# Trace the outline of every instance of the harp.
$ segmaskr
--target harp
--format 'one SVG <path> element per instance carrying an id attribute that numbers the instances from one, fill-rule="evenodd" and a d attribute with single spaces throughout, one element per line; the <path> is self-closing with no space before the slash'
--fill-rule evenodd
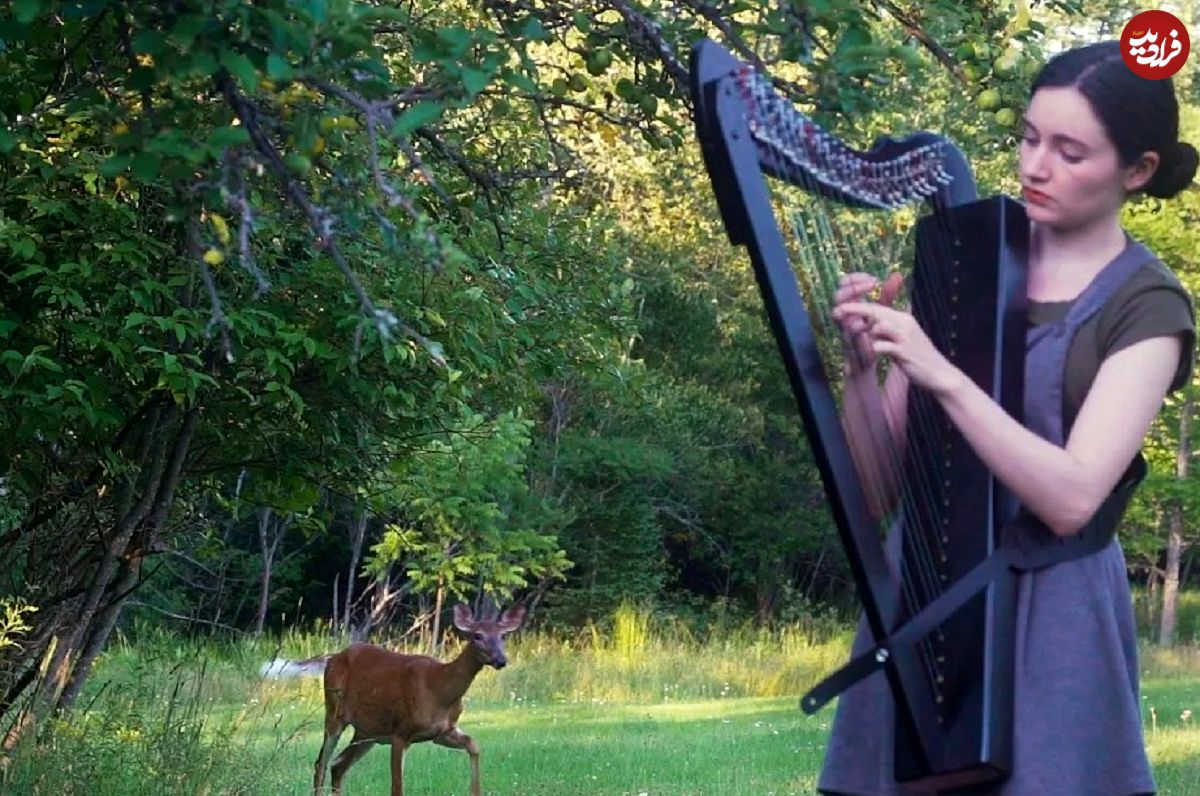
<path id="1" fill-rule="evenodd" d="M 866 488 L 853 459 L 842 419 L 840 371 L 843 348 L 829 317 L 839 261 L 849 270 L 866 270 L 892 217 L 913 219 L 903 254 L 909 263 L 908 287 L 912 312 L 938 348 L 1014 417 L 1022 417 L 1025 340 L 1025 268 L 1028 227 L 1021 205 L 1002 196 L 979 201 L 969 164 L 951 141 L 928 132 L 877 140 L 869 151 L 857 151 L 825 132 L 774 91 L 770 82 L 709 39 L 692 49 L 691 76 L 697 135 L 729 240 L 747 249 L 861 602 L 873 646 L 808 693 L 801 706 L 810 713 L 868 674 L 884 670 L 895 704 L 895 772 L 898 780 L 919 791 L 1001 782 L 1010 771 L 1012 750 L 1015 571 L 1000 532 L 1017 514 L 1017 502 L 985 468 L 928 394 L 909 388 L 902 444 L 890 448 L 900 479 L 895 509 L 882 525 L 868 510 Z M 778 190 L 791 191 L 802 212 L 780 218 Z M 884 524 L 899 551 L 889 554 Z"/>

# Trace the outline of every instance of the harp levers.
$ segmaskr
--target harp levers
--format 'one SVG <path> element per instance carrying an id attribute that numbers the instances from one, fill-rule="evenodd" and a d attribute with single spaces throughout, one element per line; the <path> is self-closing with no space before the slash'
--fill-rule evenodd
<path id="1" fill-rule="evenodd" d="M 1003 198 L 978 201 L 970 166 L 952 142 L 928 132 L 878 140 L 869 151 L 856 150 L 826 132 L 774 91 L 768 78 L 755 72 L 707 39 L 694 48 L 691 69 L 697 134 L 730 241 L 747 249 L 862 604 L 873 645 L 806 695 L 801 706 L 810 713 L 868 674 L 883 669 L 894 698 L 896 776 L 917 790 L 1001 781 L 1011 765 L 1015 552 L 1000 546 L 1001 530 L 1015 513 L 1016 503 L 984 467 L 928 394 L 908 387 L 903 405 L 854 406 L 862 397 L 844 378 L 859 362 L 828 315 L 841 272 L 905 270 L 910 309 L 938 348 L 1013 416 L 1020 418 L 1024 374 L 1026 221 L 1019 205 Z M 862 457 L 863 432 L 842 422 L 855 413 L 885 417 L 864 438 L 872 456 Z"/>

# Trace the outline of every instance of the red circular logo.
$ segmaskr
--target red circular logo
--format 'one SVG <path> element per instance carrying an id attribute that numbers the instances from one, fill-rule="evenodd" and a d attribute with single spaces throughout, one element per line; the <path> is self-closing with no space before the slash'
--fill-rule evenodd
<path id="1" fill-rule="evenodd" d="M 1120 41 L 1122 57 L 1131 70 L 1143 78 L 1154 80 L 1167 78 L 1177 73 L 1188 57 L 1190 46 L 1189 35 L 1183 23 L 1168 11 L 1151 10 L 1137 14 L 1124 27 Z"/>

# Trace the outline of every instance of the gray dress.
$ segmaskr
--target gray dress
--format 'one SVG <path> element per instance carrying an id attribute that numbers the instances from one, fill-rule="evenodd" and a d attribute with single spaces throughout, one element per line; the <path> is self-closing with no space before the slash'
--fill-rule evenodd
<path id="1" fill-rule="evenodd" d="M 1123 553 L 1116 539 L 1097 554 L 1018 575 L 1013 775 L 1001 786 L 960 792 L 993 796 L 1130 796 L 1155 793 L 1155 786 L 1144 747 L 1139 696 L 1136 630 Z M 876 673 L 841 694 L 818 788 L 822 793 L 861 796 L 905 796 L 911 792 L 895 783 L 892 758 L 894 713 L 890 691 L 882 674 Z M 1063 379 L 1067 350 L 1078 329 L 1106 304 L 1135 271 L 1155 258 L 1143 247 L 1130 239 L 1125 250 L 1098 275 L 1060 321 L 1030 328 L 1027 340 L 1025 424 L 1055 444 L 1063 444 Z M 872 643 L 864 622 L 860 624 L 854 654 L 870 650 Z M 899 539 L 889 539 L 889 555 L 895 555 Z"/>

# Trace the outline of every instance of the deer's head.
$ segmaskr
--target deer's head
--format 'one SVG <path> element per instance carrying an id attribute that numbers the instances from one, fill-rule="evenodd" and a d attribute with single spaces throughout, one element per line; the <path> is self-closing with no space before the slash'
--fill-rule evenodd
<path id="1" fill-rule="evenodd" d="M 458 603 L 454 608 L 454 626 L 465 635 L 475 658 L 483 665 L 489 665 L 496 669 L 503 669 L 507 663 L 503 639 L 503 635 L 518 630 L 527 612 L 524 604 L 517 604 L 508 608 L 494 621 L 476 619 L 468 606 Z"/>

